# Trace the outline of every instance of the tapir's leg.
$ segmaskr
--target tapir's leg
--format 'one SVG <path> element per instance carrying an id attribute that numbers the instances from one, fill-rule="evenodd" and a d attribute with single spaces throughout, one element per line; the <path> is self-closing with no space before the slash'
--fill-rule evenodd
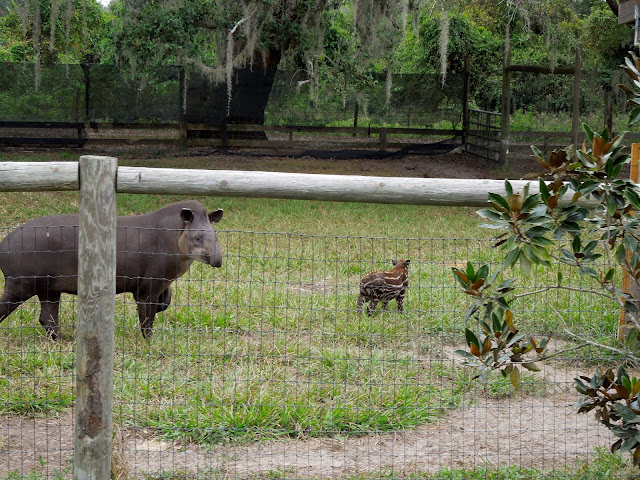
<path id="1" fill-rule="evenodd" d="M 12 281 L 5 278 L 5 289 L 0 300 L 0 323 L 15 310 L 25 301 L 32 297 L 35 294 L 32 290 L 29 285 L 24 285 L 24 282 L 16 281 L 15 279 Z"/>
<path id="2" fill-rule="evenodd" d="M 403 311 L 404 300 L 404 296 L 400 295 L 402 296 L 398 296 L 396 299 L 397 308 L 398 312 L 402 313 Z"/>
<path id="3" fill-rule="evenodd" d="M 39 296 L 41 307 L 39 321 L 49 335 L 54 340 L 60 340 L 59 312 L 59 305 L 61 294 L 60 292 L 48 292 Z"/>
<path id="4" fill-rule="evenodd" d="M 361 314 L 363 310 L 364 296 L 360 293 L 357 299 L 357 313 L 360 314 Z"/>
<path id="5" fill-rule="evenodd" d="M 167 309 L 170 305 L 172 297 L 172 291 L 170 285 L 159 295 L 157 303 L 157 314 Z"/>
<path id="6" fill-rule="evenodd" d="M 375 310 L 379 300 L 374 298 L 372 298 L 369 305 L 368 304 L 367 312 L 368 316 L 372 316 Z"/>
<path id="7" fill-rule="evenodd" d="M 155 317 L 157 310 L 158 305 L 154 302 L 150 302 L 148 303 L 139 303 L 138 308 L 141 331 L 144 338 L 148 338 L 152 335 L 153 331 L 153 326 Z"/>
<path id="8" fill-rule="evenodd" d="M 389 311 L 388 310 L 388 303 L 390 302 L 383 301 L 382 304 L 382 310 L 385 312 Z"/>
<path id="9" fill-rule="evenodd" d="M 144 338 L 147 338 L 151 336 L 153 332 L 153 325 L 156 314 L 158 310 L 158 300 L 156 299 L 152 303 L 150 296 L 146 295 L 138 295 L 134 294 L 134 298 L 137 303 L 138 312 L 141 331 Z"/>

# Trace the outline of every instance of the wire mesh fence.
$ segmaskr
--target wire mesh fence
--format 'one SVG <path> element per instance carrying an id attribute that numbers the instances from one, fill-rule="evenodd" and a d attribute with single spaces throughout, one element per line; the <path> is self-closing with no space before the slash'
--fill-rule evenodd
<path id="1" fill-rule="evenodd" d="M 43 65 L 2 63 L 4 74 L 0 82 L 0 121 L 61 122 L 136 122 L 140 123 L 177 122 L 184 118 L 191 122 L 224 123 L 239 123 L 233 116 L 241 116 L 246 121 L 259 119 L 267 125 L 352 126 L 359 117 L 359 126 L 391 126 L 426 128 L 460 128 L 462 124 L 464 77 L 452 74 L 444 86 L 436 74 L 396 74 L 389 79 L 384 75 L 371 74 L 365 82 L 346 78 L 340 80 L 330 79 L 324 84 L 314 86 L 298 72 L 280 71 L 275 73 L 239 69 L 235 72 L 234 87 L 238 89 L 230 111 L 227 85 L 194 72 L 186 73 L 181 67 L 165 67 L 151 74 L 130 74 L 113 65 Z"/>
<path id="2" fill-rule="evenodd" d="M 594 456 L 594 448 L 610 446 L 611 435 L 589 415 L 577 415 L 572 378 L 607 361 L 592 352 L 554 358 L 540 373 L 523 373 L 521 392 L 515 392 L 508 379 L 496 375 L 480 386 L 472 381 L 472 372 L 462 366 L 454 350 L 465 347 L 463 318 L 467 305 L 452 277 L 451 267 L 463 267 L 468 260 L 497 266 L 499 259 L 486 239 L 454 238 L 399 238 L 314 235 L 230 230 L 217 232 L 224 256 L 221 269 L 195 262 L 188 273 L 173 283 L 171 305 L 156 318 L 153 336 L 145 340 L 140 333 L 136 304 L 130 294 L 118 295 L 116 306 L 113 471 L 116 478 L 405 478 L 428 474 L 452 479 L 451 469 L 471 468 L 493 470 L 510 465 L 537 469 L 551 477 L 565 470 L 577 470 Z M 50 342 L 37 322 L 39 306 L 33 298 L 0 324 L 0 478 L 70 478 L 73 440 L 75 296 L 63 294 L 60 306 L 61 342 Z M 522 328 L 537 335 L 551 335 L 553 349 L 567 343 L 562 328 L 608 337 L 615 336 L 618 310 L 591 293 L 555 290 L 534 301 L 528 297 L 516 303 Z M 379 306 L 372 316 L 355 313 L 360 279 L 371 271 L 391 269 L 391 259 L 410 259 L 409 286 L 401 314 L 392 300 L 386 313 Z M 518 284 L 518 291 L 536 290 L 555 282 L 559 268 L 537 271 Z M 583 277 L 565 274 L 565 285 L 591 290 L 593 286 Z"/>

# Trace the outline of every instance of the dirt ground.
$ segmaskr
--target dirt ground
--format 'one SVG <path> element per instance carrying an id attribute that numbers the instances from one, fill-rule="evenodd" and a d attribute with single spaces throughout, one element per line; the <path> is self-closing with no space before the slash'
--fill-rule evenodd
<path id="1" fill-rule="evenodd" d="M 169 471 L 181 478 L 212 476 L 218 478 L 340 478 L 393 472 L 396 478 L 419 472 L 433 473 L 446 468 L 495 468 L 512 465 L 535 468 L 546 471 L 576 468 L 588 461 L 596 447 L 607 448 L 614 440 L 612 435 L 596 422 L 592 414 L 577 414 L 574 405 L 577 398 L 570 384 L 579 371 L 546 365 L 540 379 L 544 391 L 496 399 L 475 392 L 468 395 L 463 407 L 452 410 L 439 421 L 411 430 L 351 438 L 291 439 L 243 445 L 219 445 L 211 448 L 168 442 L 154 437 L 150 432 L 116 425 L 113 462 L 116 478 L 164 478 Z M 0 477 L 5 478 L 9 471 L 33 472 L 54 478 L 59 471 L 68 479 L 73 448 L 73 413 L 69 411 L 55 418 L 0 417 Z M 453 349 L 441 352 L 449 359 Z"/>
<path id="2" fill-rule="evenodd" d="M 502 165 L 495 161 L 485 159 L 463 152 L 452 152 L 434 155 L 415 154 L 379 156 L 379 152 L 373 151 L 371 156 L 366 156 L 366 151 L 347 159 L 348 154 L 344 152 L 335 152 L 335 156 L 318 157 L 301 152 L 288 156 L 282 152 L 265 151 L 259 152 L 220 152 L 209 149 L 191 151 L 187 156 L 176 154 L 163 160 L 152 155 L 136 156 L 127 153 L 120 158 L 135 159 L 142 165 L 146 162 L 152 161 L 159 166 L 175 165 L 177 160 L 182 168 L 206 168 L 236 170 L 267 171 L 277 171 L 299 173 L 310 173 L 425 178 L 518 179 L 528 173 L 536 172 L 540 169 L 530 156 L 511 157 L 507 165 Z"/>
<path id="3" fill-rule="evenodd" d="M 542 391 L 497 400 L 486 395 L 470 394 L 461 408 L 452 410 L 438 422 L 421 426 L 417 429 L 355 438 L 293 439 L 244 445 L 225 445 L 206 448 L 163 441 L 146 432 L 126 426 L 116 426 L 114 466 L 120 478 L 133 477 L 161 478 L 162 472 L 175 472 L 181 477 L 197 474 L 201 476 L 214 474 L 219 478 L 263 478 L 267 475 L 294 478 L 336 478 L 378 472 L 394 472 L 397 477 L 417 472 L 434 472 L 447 467 L 453 468 L 513 465 L 549 470 L 575 466 L 592 455 L 596 446 L 607 447 L 613 442 L 610 433 L 598 424 L 590 413 L 578 415 L 572 405 L 577 399 L 571 384 L 578 371 L 547 365 L 542 373 L 547 387 Z M 291 158 L 276 155 L 230 154 L 201 149 L 186 155 L 175 154 L 166 161 L 174 165 L 177 159 L 184 168 L 234 169 L 434 178 L 518 178 L 535 169 L 534 162 L 526 157 L 514 161 L 506 168 L 464 153 L 450 153 L 432 156 L 416 155 L 394 158 L 321 159 L 303 155 Z M 34 472 L 50 478 L 58 471 L 68 478 L 73 447 L 73 411 L 67 411 L 55 418 L 0 417 L 0 477 L 5 478 L 9 471 Z M 121 156 L 141 165 L 153 162 L 154 166 L 163 166 L 163 159 L 154 154 L 128 153 Z M 442 351 L 434 355 L 433 360 L 453 361 L 453 350 L 442 346 Z"/>

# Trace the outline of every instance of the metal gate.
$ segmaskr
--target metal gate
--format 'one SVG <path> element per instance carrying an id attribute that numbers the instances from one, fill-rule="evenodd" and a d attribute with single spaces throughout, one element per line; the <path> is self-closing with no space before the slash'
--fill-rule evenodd
<path id="1" fill-rule="evenodd" d="M 469 109 L 469 128 L 468 137 L 466 148 L 467 152 L 498 162 L 500 155 L 501 128 L 501 114 L 497 112 Z"/>

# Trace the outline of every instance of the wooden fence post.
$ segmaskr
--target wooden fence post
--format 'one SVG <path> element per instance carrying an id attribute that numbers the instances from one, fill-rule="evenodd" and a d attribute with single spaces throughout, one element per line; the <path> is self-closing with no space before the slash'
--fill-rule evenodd
<path id="1" fill-rule="evenodd" d="M 356 136 L 356 132 L 355 131 L 358 127 L 359 106 L 359 101 L 358 103 L 357 97 L 356 99 L 354 109 L 354 120 L 353 124 L 354 132 L 352 136 L 354 137 Z"/>
<path id="2" fill-rule="evenodd" d="M 114 341 L 116 240 L 116 197 L 115 190 L 117 159 L 109 157 L 81 156 L 79 165 L 80 191 L 78 288 L 76 389 L 73 480 L 109 480 L 111 473 L 113 359 Z"/>
<path id="3" fill-rule="evenodd" d="M 639 164 L 640 154 L 640 143 L 635 143 L 631 145 L 631 153 L 630 178 L 633 182 L 638 183 Z M 625 268 L 623 274 L 622 288 L 623 292 L 628 293 L 635 298 L 640 298 L 640 289 L 636 281 L 631 282 L 631 272 Z M 626 335 L 626 314 L 623 308 L 620 309 L 619 320 L 618 333 L 617 337 L 620 341 L 624 339 Z M 627 259 L 630 259 L 629 254 L 627 254 Z"/>
<path id="4" fill-rule="evenodd" d="M 466 152 L 468 148 L 470 124 L 470 110 L 469 106 L 470 90 L 470 55 L 466 55 L 464 65 L 463 81 L 462 116 L 462 146 Z"/>
<path id="5" fill-rule="evenodd" d="M 507 162 L 510 128 L 510 69 L 509 71 L 511 53 L 510 48 L 510 26 L 507 24 L 506 31 L 504 50 L 502 88 L 501 107 L 501 124 L 500 147 L 499 159 L 501 164 L 506 167 L 508 163 Z"/>
<path id="6" fill-rule="evenodd" d="M 576 51 L 575 70 L 574 76 L 573 95 L 572 118 L 572 143 L 577 150 L 578 147 L 578 141 L 580 118 L 580 98 L 581 70 L 582 70 L 581 61 L 582 52 L 581 47 L 578 47 Z"/>
<path id="7" fill-rule="evenodd" d="M 179 139 L 180 149 L 182 153 L 186 153 L 187 149 L 188 136 L 186 112 L 187 105 L 186 98 L 186 92 L 187 86 L 186 81 L 186 73 L 184 67 L 180 67 L 179 82 L 179 123 Z"/>
<path id="8" fill-rule="evenodd" d="M 379 140 L 379 150 L 382 151 L 386 151 L 387 147 L 387 128 L 383 127 L 380 129 Z"/>

